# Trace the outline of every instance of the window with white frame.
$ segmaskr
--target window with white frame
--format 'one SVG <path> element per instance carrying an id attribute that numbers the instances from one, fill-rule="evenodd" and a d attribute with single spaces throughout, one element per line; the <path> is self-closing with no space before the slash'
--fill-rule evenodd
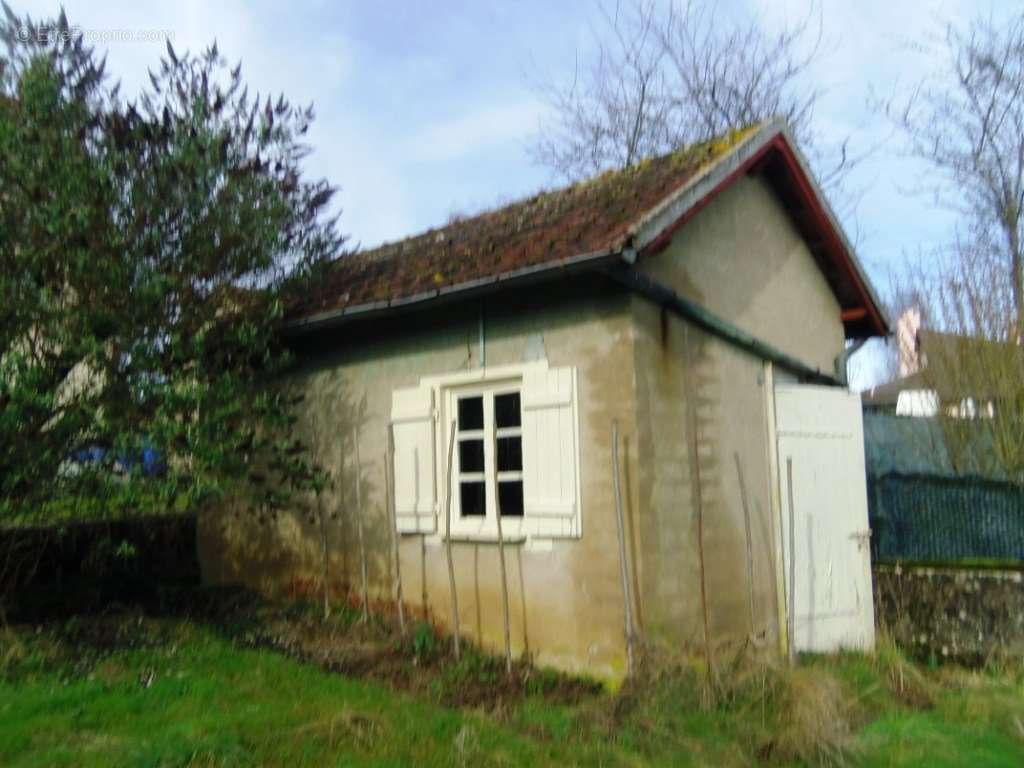
<path id="1" fill-rule="evenodd" d="M 455 514 L 461 519 L 492 520 L 499 513 L 504 517 L 523 517 L 524 509 L 521 399 L 520 384 L 516 383 L 467 390 L 455 390 L 452 394 L 455 404 L 456 444 L 453 471 L 458 486 L 452 500 Z"/>
<path id="2" fill-rule="evenodd" d="M 453 536 L 488 539 L 496 536 L 497 516 L 501 515 L 503 533 L 510 538 L 580 536 L 579 478 L 576 373 L 574 368 L 552 369 L 540 362 L 424 378 L 417 387 L 394 391 L 392 409 L 394 443 L 395 496 L 398 530 L 413 533 L 432 533 L 445 530 L 448 443 L 454 429 L 451 475 L 451 527 Z"/>

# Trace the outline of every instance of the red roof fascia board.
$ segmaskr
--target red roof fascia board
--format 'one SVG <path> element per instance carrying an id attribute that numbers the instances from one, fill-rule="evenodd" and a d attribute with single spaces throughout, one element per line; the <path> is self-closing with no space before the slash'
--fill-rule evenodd
<path id="1" fill-rule="evenodd" d="M 643 249 L 642 255 L 656 254 L 668 246 L 676 232 L 714 200 L 738 178 L 757 169 L 773 153 L 783 160 L 789 179 L 802 200 L 808 207 L 815 228 L 822 236 L 826 243 L 829 257 L 841 270 L 855 288 L 866 314 L 879 335 L 887 335 L 888 327 L 863 279 L 854 265 L 850 254 L 824 208 L 819 197 L 784 135 L 780 133 L 727 175 L 713 188 L 692 205 L 677 219 Z"/>
<path id="2" fill-rule="evenodd" d="M 771 143 L 772 148 L 779 153 L 803 201 L 807 204 L 814 224 L 827 243 L 829 255 L 855 287 L 863 306 L 867 311 L 875 330 L 880 335 L 884 336 L 888 334 L 888 326 L 862 276 L 854 264 L 851 256 L 840 234 L 836 229 L 800 162 L 781 133 Z"/>
<path id="3" fill-rule="evenodd" d="M 774 144 L 769 142 L 722 179 L 719 183 L 692 205 L 677 219 L 643 249 L 642 255 L 653 255 L 665 249 L 668 245 L 677 231 L 712 202 L 739 177 L 753 170 L 758 163 L 762 161 Z"/>

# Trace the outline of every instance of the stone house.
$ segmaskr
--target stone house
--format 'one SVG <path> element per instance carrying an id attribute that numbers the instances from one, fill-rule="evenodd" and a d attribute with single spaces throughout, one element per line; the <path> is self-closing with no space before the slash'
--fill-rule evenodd
<path id="1" fill-rule="evenodd" d="M 854 624 L 829 641 L 801 611 L 803 569 L 787 571 L 788 551 L 812 560 L 831 547 L 854 547 L 866 524 L 859 401 L 844 388 L 844 341 L 887 333 L 887 322 L 871 286 L 785 125 L 770 122 L 343 259 L 306 303 L 294 308 L 286 329 L 301 363 L 287 384 L 303 394 L 303 431 L 316 456 L 337 475 L 326 503 L 340 512 L 328 531 L 331 582 L 341 591 L 361 583 L 355 516 L 363 520 L 371 597 L 382 606 L 393 599 L 392 535 L 398 535 L 400 572 L 407 607 L 451 628 L 445 531 L 450 500 L 452 546 L 462 634 L 489 649 L 501 650 L 504 631 L 495 517 L 501 509 L 514 651 L 554 666 L 614 679 L 625 671 L 624 602 L 631 593 L 638 632 L 647 643 L 703 647 L 704 627 L 714 649 L 749 640 L 784 649 L 792 631 L 800 647 L 871 643 L 871 594 L 857 554 L 827 556 L 851 561 L 857 588 Z M 279 594 L 314 588 L 321 572 L 318 528 L 299 515 L 282 517 L 269 531 L 227 511 L 202 520 L 200 554 L 206 580 L 241 581 Z M 788 534 L 787 507 L 786 461 L 797 482 L 818 483 L 802 499 L 846 491 L 852 506 L 834 511 L 850 524 L 814 528 L 807 512 L 808 536 Z M 622 577 L 612 461 L 612 422 L 618 425 L 629 590 Z M 828 422 L 837 411 L 857 414 L 840 447 L 824 450 L 812 440 L 837 433 Z M 386 503 L 388 462 L 393 464 L 395 526 Z M 794 462 L 784 445 L 796 445 L 807 458 Z M 787 630 L 787 602 L 793 601 L 795 624 Z"/>

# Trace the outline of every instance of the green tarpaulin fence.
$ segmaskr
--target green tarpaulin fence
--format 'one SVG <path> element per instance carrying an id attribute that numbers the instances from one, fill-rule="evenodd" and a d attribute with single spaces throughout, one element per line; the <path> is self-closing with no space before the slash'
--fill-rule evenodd
<path id="1" fill-rule="evenodd" d="M 970 561 L 1024 562 L 1024 488 L 1010 483 L 976 478 L 951 478 L 934 476 L 889 474 L 868 477 L 869 514 L 872 531 L 872 550 L 875 561 L 949 562 Z"/>
<path id="2" fill-rule="evenodd" d="M 984 423 L 977 426 L 976 450 L 967 455 L 967 466 L 955 466 L 946 450 L 941 426 L 936 419 L 903 417 L 866 410 L 864 414 L 865 451 L 873 557 L 878 561 L 933 562 L 937 563 L 972 562 L 1024 563 L 1024 486 L 1009 482 L 985 461 L 993 456 Z"/>

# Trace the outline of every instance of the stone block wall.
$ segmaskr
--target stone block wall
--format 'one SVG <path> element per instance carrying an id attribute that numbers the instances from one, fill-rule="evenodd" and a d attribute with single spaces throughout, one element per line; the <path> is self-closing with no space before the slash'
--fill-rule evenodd
<path id="1" fill-rule="evenodd" d="M 950 566 L 913 566 L 875 564 L 874 569 L 876 619 L 879 629 L 887 632 L 899 646 L 916 658 L 924 660 L 948 660 L 971 665 L 980 665 L 992 660 L 1009 657 L 1024 658 L 1024 569 L 969 568 Z"/>

